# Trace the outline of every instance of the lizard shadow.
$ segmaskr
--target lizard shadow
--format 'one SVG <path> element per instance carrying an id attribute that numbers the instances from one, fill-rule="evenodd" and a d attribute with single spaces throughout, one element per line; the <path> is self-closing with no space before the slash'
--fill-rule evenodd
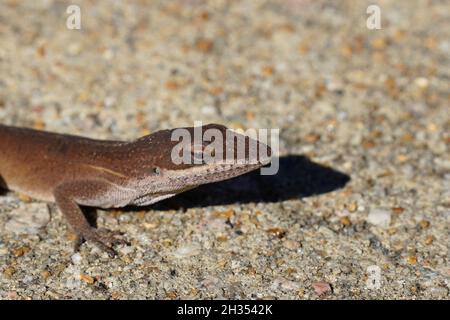
<path id="1" fill-rule="evenodd" d="M 6 194 L 7 190 L 6 185 L 6 183 L 0 174 L 0 196 L 4 194 Z"/>
<path id="2" fill-rule="evenodd" d="M 327 193 L 343 187 L 350 181 L 350 176 L 331 168 L 310 161 L 307 157 L 299 155 L 289 155 L 279 158 L 279 170 L 277 174 L 273 175 L 261 175 L 259 170 L 228 180 L 201 186 L 173 197 L 164 201 L 155 204 L 148 208 L 160 210 L 183 209 L 220 205 L 225 205 L 238 203 L 261 202 L 277 202 L 285 200 L 302 198 Z"/>

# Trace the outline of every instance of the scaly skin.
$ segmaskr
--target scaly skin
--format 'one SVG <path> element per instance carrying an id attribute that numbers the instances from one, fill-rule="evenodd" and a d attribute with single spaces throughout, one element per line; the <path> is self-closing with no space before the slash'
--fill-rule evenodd
<path id="1" fill-rule="evenodd" d="M 171 140 L 172 130 L 162 130 L 131 142 L 96 140 L 81 137 L 8 126 L 0 125 L 0 187 L 26 194 L 36 199 L 48 202 L 55 202 L 77 235 L 76 248 L 85 240 L 93 242 L 112 256 L 116 255 L 113 245 L 127 242 L 108 230 L 94 228 L 89 224 L 79 206 L 85 206 L 105 208 L 115 208 L 130 205 L 144 206 L 152 204 L 203 184 L 224 180 L 240 175 L 258 168 L 270 162 L 270 148 L 267 156 L 252 157 L 249 151 L 252 147 L 249 141 L 256 142 L 235 132 L 236 137 L 245 139 L 245 162 L 241 163 L 235 146 L 223 139 L 223 156 L 235 151 L 232 162 L 217 161 L 213 163 L 187 164 L 175 164 L 171 158 L 172 149 L 180 142 Z M 225 138 L 227 127 L 215 124 L 202 126 L 202 132 L 208 129 L 218 129 Z M 194 136 L 194 128 L 190 126 L 187 130 Z M 263 144 L 255 142 L 260 147 L 269 148 Z M 210 143 L 203 142 L 202 149 Z"/>

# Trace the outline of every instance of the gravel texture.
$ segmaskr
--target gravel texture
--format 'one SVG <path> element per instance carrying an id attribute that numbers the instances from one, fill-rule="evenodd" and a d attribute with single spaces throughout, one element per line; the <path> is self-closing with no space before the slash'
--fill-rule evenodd
<path id="1" fill-rule="evenodd" d="M 205 298 L 356 299 L 398 299 L 415 298 L 449 299 L 450 151 L 450 2 L 434 0 L 317 1 L 309 0 L 260 1 L 72 1 L 81 7 L 81 31 L 65 28 L 68 1 L 0 1 L 0 122 L 98 138 L 131 139 L 164 128 L 193 125 L 194 120 L 222 123 L 233 128 L 280 128 L 280 173 L 275 176 L 250 175 L 198 189 L 150 208 L 98 211 L 98 225 L 125 232 L 132 245 L 119 248 L 119 258 L 110 259 L 91 244 L 85 244 L 77 254 L 72 251 L 73 236 L 56 207 L 7 191 L 0 198 L 0 298 L 5 299 L 152 299 Z M 366 29 L 367 5 L 380 5 L 382 30 Z"/>

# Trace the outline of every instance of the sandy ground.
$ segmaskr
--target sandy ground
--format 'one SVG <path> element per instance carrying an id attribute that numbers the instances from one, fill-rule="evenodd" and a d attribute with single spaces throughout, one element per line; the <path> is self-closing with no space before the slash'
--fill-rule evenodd
<path id="1" fill-rule="evenodd" d="M 68 1 L 0 1 L 0 122 L 98 138 L 131 139 L 160 129 L 192 125 L 197 120 L 221 123 L 234 128 L 280 128 L 280 174 L 273 176 L 248 175 L 234 180 L 204 187 L 145 210 L 98 211 L 98 225 L 125 232 L 132 245 L 119 248 L 119 258 L 111 259 L 88 243 L 76 255 L 71 248 L 73 236 L 56 207 L 8 191 L 0 197 L 0 299 L 64 298 L 132 299 L 225 298 L 337 299 L 375 298 L 380 299 L 430 298 L 449 299 L 450 145 L 450 4 L 446 1 L 320 1 L 296 0 L 274 1 L 122 1 L 72 1 L 81 7 L 81 30 L 66 29 Z M 382 30 L 368 30 L 366 7 L 374 3 L 380 5 Z"/>

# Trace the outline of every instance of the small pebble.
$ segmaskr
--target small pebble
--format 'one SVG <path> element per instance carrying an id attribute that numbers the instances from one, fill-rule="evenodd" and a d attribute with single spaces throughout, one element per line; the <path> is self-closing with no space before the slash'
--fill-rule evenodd
<path id="1" fill-rule="evenodd" d="M 168 80 L 165 84 L 166 89 L 173 90 L 175 90 L 179 88 L 179 83 L 177 81 L 173 80 Z"/>
<path id="2" fill-rule="evenodd" d="M 51 275 L 51 273 L 47 270 L 43 270 L 41 273 L 41 275 L 44 280 L 48 279 Z"/>
<path id="3" fill-rule="evenodd" d="M 157 223 L 145 223 L 147 222 L 143 223 L 144 228 L 149 230 L 150 229 L 154 229 L 158 227 L 160 225 Z"/>
<path id="4" fill-rule="evenodd" d="M 173 252 L 173 256 L 176 258 L 180 259 L 197 255 L 199 254 L 201 249 L 199 245 L 195 244 L 191 244 L 183 246 L 182 246 L 178 248 Z"/>
<path id="5" fill-rule="evenodd" d="M 330 284 L 326 282 L 320 281 L 321 282 L 316 282 L 312 284 L 312 286 L 316 293 L 320 296 L 332 291 L 331 285 Z"/>
<path id="6" fill-rule="evenodd" d="M 29 247 L 25 247 L 23 246 L 12 250 L 13 255 L 16 257 L 20 257 L 24 255 L 25 254 L 30 251 L 30 249 Z"/>
<path id="7" fill-rule="evenodd" d="M 389 227 L 391 220 L 391 215 L 389 211 L 382 209 L 378 208 L 374 208 L 372 209 L 371 209 L 367 218 L 367 221 L 372 224 L 380 227 L 385 228 Z"/>
<path id="8" fill-rule="evenodd" d="M 352 203 L 347 204 L 347 206 L 346 206 L 349 212 L 355 212 L 358 208 L 357 204 L 354 202 L 350 202 Z"/>
<path id="9" fill-rule="evenodd" d="M 88 275 L 84 274 L 80 274 L 80 280 L 86 282 L 84 283 L 93 284 L 95 281 L 96 280 L 92 277 Z"/>
<path id="10" fill-rule="evenodd" d="M 424 229 L 428 228 L 430 226 L 430 222 L 427 220 L 421 220 L 419 223 L 420 227 Z"/>
<path id="11" fill-rule="evenodd" d="M 417 263 L 417 256 L 413 255 L 411 255 L 407 257 L 407 259 L 408 263 L 413 264 L 413 265 Z"/>
<path id="12" fill-rule="evenodd" d="M 351 223 L 350 219 L 346 216 L 342 217 L 340 219 L 341 224 L 345 226 L 347 226 L 351 224 Z"/>
<path id="13" fill-rule="evenodd" d="M 400 214 L 404 212 L 405 210 L 404 208 L 400 207 L 393 207 L 392 210 L 392 212 L 396 214 Z"/>
<path id="14" fill-rule="evenodd" d="M 7 267 L 3 270 L 3 275 L 7 277 L 8 278 L 10 278 L 16 271 L 15 267 L 9 266 Z"/>
<path id="15" fill-rule="evenodd" d="M 201 110 L 204 115 L 215 115 L 216 113 L 216 108 L 214 106 L 208 105 L 206 105 L 202 107 Z"/>
<path id="16" fill-rule="evenodd" d="M 431 245 L 434 241 L 434 237 L 431 235 L 430 235 L 426 237 L 425 242 L 426 245 Z"/>
<path id="17" fill-rule="evenodd" d="M 168 291 L 166 294 L 166 297 L 170 299 L 176 299 L 178 296 L 177 292 L 173 290 L 170 290 L 172 291 Z"/>
<path id="18" fill-rule="evenodd" d="M 287 291 L 296 290 L 297 290 L 300 288 L 300 284 L 297 282 L 285 279 L 286 278 L 279 277 L 275 279 L 272 284 L 271 287 L 272 290 L 279 290 L 279 289 Z"/>
<path id="19" fill-rule="evenodd" d="M 196 49 L 204 53 L 208 53 L 213 49 L 214 45 L 214 44 L 211 40 L 207 39 L 200 39 L 196 41 L 195 46 Z"/>
<path id="20" fill-rule="evenodd" d="M 266 231 L 269 235 L 277 237 L 281 239 L 282 238 L 283 238 L 286 233 L 287 232 L 283 229 L 279 228 L 269 228 L 271 229 L 267 229 Z"/>
<path id="21" fill-rule="evenodd" d="M 300 247 L 300 243 L 296 241 L 287 239 L 288 240 L 283 241 L 283 246 L 288 249 L 291 250 L 296 250 Z"/>
<path id="22" fill-rule="evenodd" d="M 421 77 L 417 78 L 416 78 L 414 82 L 416 86 L 420 88 L 424 88 L 428 87 L 429 82 L 427 78 Z"/>
<path id="23" fill-rule="evenodd" d="M 76 253 L 71 256 L 71 260 L 73 264 L 77 265 L 81 263 L 82 259 L 82 258 L 81 254 L 77 252 L 78 253 Z"/>

